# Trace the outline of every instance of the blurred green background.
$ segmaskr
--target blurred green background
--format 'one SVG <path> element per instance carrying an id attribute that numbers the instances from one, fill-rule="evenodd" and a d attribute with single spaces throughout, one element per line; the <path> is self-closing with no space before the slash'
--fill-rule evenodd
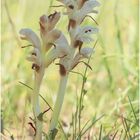
<path id="1" fill-rule="evenodd" d="M 104 132 L 109 131 L 115 123 L 121 124 L 116 114 L 123 115 L 128 118 L 134 117 L 128 100 L 128 95 L 129 95 L 136 113 L 138 113 L 138 39 L 138 0 L 100 0 L 101 5 L 99 9 L 99 14 L 93 16 L 99 24 L 98 26 L 100 30 L 99 34 L 96 36 L 95 41 L 98 37 L 98 42 L 96 48 L 96 52 L 92 56 L 90 64 L 94 71 L 88 70 L 88 80 L 86 84 L 86 89 L 88 92 L 84 101 L 84 109 L 82 115 L 82 119 L 83 123 L 96 114 L 100 115 L 104 113 L 107 115 L 96 125 L 98 132 L 101 122 L 103 125 Z M 39 35 L 39 18 L 42 14 L 54 12 L 54 10 L 64 12 L 64 8 L 50 8 L 50 5 L 59 5 L 60 3 L 53 0 L 42 0 L 38 1 L 32 0 L 2 0 L 2 10 L 1 35 L 2 33 L 1 42 L 1 52 L 2 64 L 1 68 L 2 72 L 2 115 L 5 132 L 8 135 L 12 134 L 18 138 L 25 136 L 26 132 L 29 128 L 28 124 L 29 116 L 31 116 L 32 108 L 30 103 L 31 99 L 32 91 L 26 87 L 19 83 L 19 81 L 23 82 L 32 87 L 33 85 L 33 73 L 30 62 L 25 61 L 28 53 L 28 48 L 22 49 L 20 46 L 29 44 L 28 43 L 21 41 L 18 36 L 18 31 L 22 28 L 28 27 L 34 30 Z M 60 118 L 68 124 L 71 122 L 72 113 L 75 109 L 76 101 L 76 96 L 80 94 L 82 80 L 80 76 L 75 74 L 70 74 L 70 75 L 62 111 Z M 59 76 L 59 68 L 53 63 L 46 71 L 46 72 L 40 92 L 43 97 L 53 106 L 54 101 L 57 93 Z M 68 38 L 67 27 L 68 21 L 66 16 L 62 15 L 62 17 L 57 25 L 57 28 L 63 31 Z M 91 20 L 87 18 L 82 25 L 91 25 L 96 26 L 96 24 Z M 81 64 L 74 70 L 83 73 L 85 66 Z M 46 104 L 40 99 L 42 111 L 47 108 Z M 93 46 L 95 42 L 88 44 L 84 44 L 84 46 Z M 47 120 L 50 116 L 49 112 L 45 119 Z M 136 128 L 132 132 L 136 133 Z M 48 127 L 46 123 L 46 129 Z"/>

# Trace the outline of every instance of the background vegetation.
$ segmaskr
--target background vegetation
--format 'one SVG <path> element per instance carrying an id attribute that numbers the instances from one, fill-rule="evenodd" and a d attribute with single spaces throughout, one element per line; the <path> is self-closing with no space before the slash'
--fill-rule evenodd
<path id="1" fill-rule="evenodd" d="M 85 140 L 89 138 L 94 140 L 98 139 L 109 140 L 116 139 L 114 140 L 123 139 L 121 140 L 130 139 L 138 139 L 138 115 L 139 111 L 138 106 L 138 0 L 100 0 L 101 6 L 99 10 L 99 15 L 93 16 L 99 24 L 100 31 L 98 35 L 98 41 L 95 54 L 93 54 L 90 63 L 93 70 L 87 70 L 87 81 L 85 84 L 85 89 L 87 92 L 84 98 L 82 114 L 82 128 L 89 119 L 98 117 L 105 114 L 103 118 L 96 122 L 92 128 L 84 135 L 82 139 Z M 2 36 L 1 40 L 2 80 L 2 123 L 3 139 L 7 139 L 13 135 L 14 139 L 21 140 L 30 140 L 33 134 L 33 130 L 27 122 L 32 121 L 28 118 L 32 116 L 31 97 L 32 91 L 18 81 L 22 82 L 32 87 L 33 83 L 31 64 L 25 60 L 29 49 L 21 49 L 20 46 L 29 44 L 26 42 L 22 42 L 18 37 L 18 31 L 22 28 L 27 27 L 31 28 L 39 34 L 39 26 L 38 22 L 41 15 L 45 13 L 49 13 L 55 10 L 64 12 L 64 8 L 50 8 L 50 5 L 60 4 L 54 0 L 42 0 L 38 1 L 32 0 L 2 0 L 2 15 L 1 32 Z M 70 127 L 72 120 L 72 114 L 75 114 L 77 97 L 79 97 L 82 84 L 81 76 L 73 73 L 71 73 L 60 118 L 62 122 L 66 134 L 71 136 L 68 138 L 72 139 L 73 130 Z M 58 75 L 59 68 L 53 63 L 46 72 L 41 89 L 41 94 L 50 105 L 53 106 L 58 86 L 59 74 Z M 56 28 L 63 30 L 67 36 L 67 25 L 68 21 L 66 16 L 63 15 Z M 51 110 L 44 115 L 44 119 L 46 122 L 44 125 L 44 131 L 47 131 L 51 114 Z M 81 64 L 73 71 L 84 73 L 85 66 Z M 44 101 L 40 98 L 42 111 L 46 110 L 48 107 Z M 96 25 L 90 19 L 86 19 L 83 24 L 87 24 Z M 58 139 L 63 139 L 62 133 L 58 132 Z M 92 47 L 95 44 L 88 44 Z"/>

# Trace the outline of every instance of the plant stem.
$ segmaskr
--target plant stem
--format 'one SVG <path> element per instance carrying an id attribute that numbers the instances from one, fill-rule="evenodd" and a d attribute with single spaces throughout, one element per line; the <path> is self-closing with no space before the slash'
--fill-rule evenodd
<path id="1" fill-rule="evenodd" d="M 84 76 L 83 78 L 82 85 L 80 97 L 79 102 L 79 108 L 78 121 L 79 121 L 78 124 L 79 134 L 81 130 L 81 113 L 82 105 L 82 101 L 83 97 L 82 99 L 83 95 L 83 92 L 85 83 L 86 81 Z"/>
<path id="2" fill-rule="evenodd" d="M 81 129 L 81 115 L 83 102 L 84 98 L 83 100 L 84 96 L 84 94 L 83 96 L 84 92 L 85 84 L 87 79 L 87 75 L 86 77 L 88 68 L 87 65 L 84 72 L 84 75 L 82 75 L 83 80 L 82 81 L 81 93 L 80 94 L 79 102 L 78 115 L 78 125 L 79 135 L 79 139 L 81 139 L 81 133 L 80 135 Z M 92 54 L 91 54 L 88 60 L 87 64 L 89 64 L 89 63 L 91 59 Z M 93 47 L 94 48 L 95 48 L 97 43 L 97 39 Z"/>
<path id="3" fill-rule="evenodd" d="M 57 97 L 54 108 L 52 116 L 51 124 L 50 125 L 50 129 L 48 130 L 52 131 L 51 132 L 49 132 L 53 134 L 53 130 L 55 133 L 57 122 L 58 124 L 58 120 L 61 109 L 63 102 L 66 88 L 68 79 L 69 72 L 67 72 L 65 76 L 61 76 L 60 83 L 59 82 L 59 87 Z M 67 62 L 69 66 L 70 69 L 71 63 L 72 62 L 75 52 L 75 48 L 73 47 L 74 43 L 73 45 L 73 40 L 74 40 L 70 33 L 69 32 L 70 36 L 71 43 L 70 47 L 71 45 L 71 50 L 69 62 L 68 60 Z"/>
<path id="4" fill-rule="evenodd" d="M 34 87 L 33 92 L 34 92 L 32 100 L 33 106 L 33 111 L 35 116 L 36 126 L 36 133 L 35 140 L 42 140 L 42 122 L 37 118 L 41 112 L 40 106 L 39 103 L 39 93 L 40 87 L 44 74 L 44 68 L 41 68 L 39 72 L 34 71 L 36 72 L 34 73 L 35 77 L 34 82 Z"/>
<path id="5" fill-rule="evenodd" d="M 55 104 L 53 113 L 51 122 L 50 126 L 50 130 L 54 130 L 57 124 L 59 115 L 60 113 L 64 98 L 64 96 L 66 88 L 68 78 L 68 74 L 64 75 L 66 76 L 61 76 L 59 88 L 57 97 L 56 102 Z"/>

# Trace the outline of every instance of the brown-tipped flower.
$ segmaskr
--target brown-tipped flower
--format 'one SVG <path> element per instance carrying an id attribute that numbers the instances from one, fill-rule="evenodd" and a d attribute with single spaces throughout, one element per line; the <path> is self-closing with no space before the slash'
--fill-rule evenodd
<path id="1" fill-rule="evenodd" d="M 93 34 L 99 33 L 98 32 L 98 28 L 95 28 L 91 26 L 84 26 L 82 27 L 77 27 L 75 35 L 75 38 L 74 36 L 75 40 L 74 47 L 77 48 L 77 47 L 81 48 L 83 43 L 85 42 L 88 43 L 92 41 L 94 41 L 92 37 L 90 36 Z"/>
<path id="2" fill-rule="evenodd" d="M 94 12 L 92 13 L 97 13 L 97 11 L 92 9 L 94 9 L 94 8 L 99 6 L 101 4 L 96 0 L 79 0 L 75 1 L 71 0 L 57 0 L 63 3 L 67 9 L 67 13 L 66 13 L 68 16 L 70 20 L 74 20 L 77 24 L 77 25 L 81 23 L 87 14 L 91 13 Z"/>
<path id="3" fill-rule="evenodd" d="M 60 12 L 53 12 L 55 13 L 48 15 L 50 16 L 44 15 L 43 14 L 40 18 L 40 22 L 38 23 L 40 23 L 41 33 L 44 34 L 46 32 L 48 32 L 52 30 L 52 28 L 53 30 L 60 18 Z"/>

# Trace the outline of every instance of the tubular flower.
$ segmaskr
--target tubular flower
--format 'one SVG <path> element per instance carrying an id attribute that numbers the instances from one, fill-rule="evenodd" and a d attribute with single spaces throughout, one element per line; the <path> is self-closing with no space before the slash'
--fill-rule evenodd
<path id="1" fill-rule="evenodd" d="M 73 28 L 77 25 L 81 23 L 86 16 L 87 14 L 92 13 L 99 13 L 95 10 L 92 10 L 96 7 L 100 6 L 100 3 L 96 0 L 76 0 L 78 1 L 70 0 L 57 0 L 60 2 L 64 4 L 67 10 L 66 14 L 67 14 L 70 20 L 69 21 L 69 30 L 71 26 Z"/>
<path id="2" fill-rule="evenodd" d="M 43 14 L 40 18 L 40 23 L 39 21 L 40 25 L 40 32 L 43 44 L 44 47 L 47 52 L 51 47 L 54 41 L 58 39 L 60 36 L 61 32 L 59 30 L 55 29 L 54 30 L 55 26 L 59 20 L 60 18 L 60 13 L 58 12 L 53 12 L 55 13 L 48 15 L 50 16 L 44 15 Z"/>
<path id="3" fill-rule="evenodd" d="M 41 45 L 39 37 L 34 33 L 36 32 L 34 32 L 30 29 L 28 28 L 24 28 L 26 29 L 21 29 L 19 33 L 20 33 L 20 35 L 21 39 L 26 40 L 30 42 L 31 42 L 34 47 L 39 49 L 40 50 L 41 49 Z"/>
<path id="4" fill-rule="evenodd" d="M 60 36 L 54 43 L 53 42 L 54 48 L 52 48 L 46 56 L 45 66 L 47 67 L 50 63 L 52 63 L 55 59 L 60 58 L 60 59 L 69 55 L 69 50 L 70 52 L 69 48 L 70 48 L 67 40 L 63 34 L 62 32 Z"/>
<path id="5" fill-rule="evenodd" d="M 84 42 L 87 43 L 94 41 L 92 37 L 90 36 L 93 34 L 98 33 L 98 29 L 91 26 L 84 26 L 82 27 L 77 27 L 76 34 L 75 32 L 74 39 L 75 37 L 74 46 L 75 48 L 79 47 L 80 49 L 82 46 L 82 45 Z"/>
<path id="6" fill-rule="evenodd" d="M 56 25 L 60 18 L 60 12 L 56 12 L 56 10 L 54 13 L 49 15 L 50 16 L 44 15 L 43 14 L 40 18 L 40 22 L 38 23 L 40 23 L 41 31 L 44 32 L 42 31 L 47 32 L 48 32 L 52 30 L 53 28 L 54 30 L 55 25 Z"/>

